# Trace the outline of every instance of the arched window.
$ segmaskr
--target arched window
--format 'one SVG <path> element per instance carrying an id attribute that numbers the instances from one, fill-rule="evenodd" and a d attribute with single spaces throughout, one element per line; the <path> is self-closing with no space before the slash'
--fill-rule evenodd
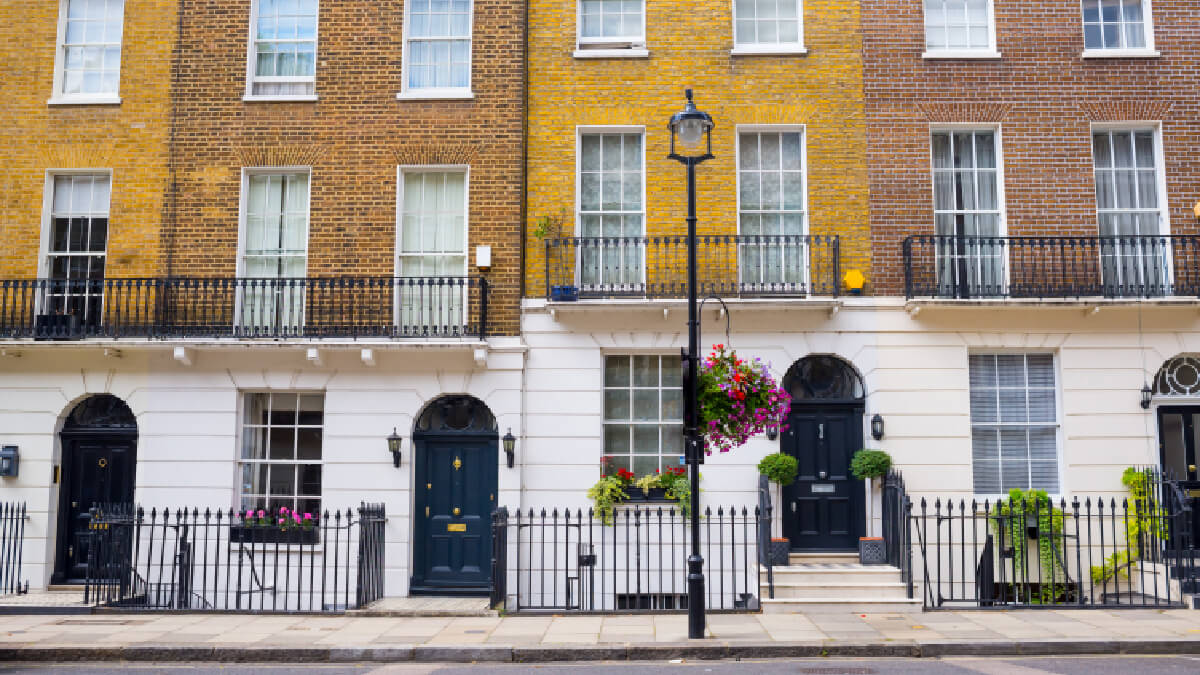
<path id="1" fill-rule="evenodd" d="M 863 383 L 856 371 L 846 362 L 834 356 L 818 355 L 802 358 L 794 363 L 783 378 L 783 387 L 797 401 L 821 401 L 825 400 L 854 401 L 863 399 L 865 395 Z"/>
<path id="2" fill-rule="evenodd" d="M 496 421 L 492 413 L 483 402 L 471 396 L 456 395 L 441 397 L 428 404 L 418 418 L 416 426 L 416 432 L 445 433 L 498 433 Z"/>
<path id="3" fill-rule="evenodd" d="M 63 431 L 124 430 L 137 431 L 136 417 L 127 405 L 118 397 L 108 394 L 100 394 L 91 396 L 77 404 L 66 419 Z"/>
<path id="4" fill-rule="evenodd" d="M 1167 361 L 1160 369 L 1155 379 L 1154 394 L 1160 396 L 1174 397 L 1185 396 L 1200 396 L 1200 358 L 1193 356 L 1178 356 Z"/>

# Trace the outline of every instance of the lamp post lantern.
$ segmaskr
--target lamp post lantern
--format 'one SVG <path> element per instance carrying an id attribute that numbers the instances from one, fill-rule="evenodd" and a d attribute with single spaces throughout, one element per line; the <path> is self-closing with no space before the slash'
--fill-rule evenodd
<path id="1" fill-rule="evenodd" d="M 671 133 L 671 154 L 667 157 L 683 163 L 687 169 L 688 335 L 688 347 L 684 357 L 686 366 L 684 372 L 684 421 L 685 457 L 689 468 L 691 485 L 690 506 L 691 551 L 687 560 L 688 616 L 688 632 L 691 639 L 703 638 L 705 634 L 705 584 L 700 546 L 699 468 L 704 452 L 699 426 L 698 383 L 699 347 L 699 329 L 697 299 L 697 263 L 695 166 L 714 157 L 711 151 L 711 131 L 714 125 L 710 115 L 697 109 L 692 99 L 692 89 L 686 89 L 687 102 L 684 110 L 673 115 L 668 125 Z"/>

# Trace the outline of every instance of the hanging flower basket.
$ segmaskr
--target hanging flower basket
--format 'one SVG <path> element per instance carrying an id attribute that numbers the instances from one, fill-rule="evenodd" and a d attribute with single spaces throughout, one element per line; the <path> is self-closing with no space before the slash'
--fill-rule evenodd
<path id="1" fill-rule="evenodd" d="M 707 454 L 711 454 L 714 449 L 725 452 L 745 444 L 751 436 L 772 431 L 778 432 L 784 428 L 790 410 L 791 396 L 780 388 L 770 373 L 767 363 L 757 358 L 749 362 L 740 359 L 735 352 L 718 343 L 710 355 L 701 362 L 699 377 L 699 395 L 701 430 L 704 434 Z"/>

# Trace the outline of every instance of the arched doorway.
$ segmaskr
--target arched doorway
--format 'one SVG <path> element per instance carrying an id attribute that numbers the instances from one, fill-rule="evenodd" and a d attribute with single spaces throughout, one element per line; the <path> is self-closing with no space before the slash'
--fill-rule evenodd
<path id="1" fill-rule="evenodd" d="M 792 407 L 787 430 L 780 439 L 781 451 L 796 457 L 800 466 L 796 482 L 782 489 L 782 503 L 779 508 L 784 536 L 790 539 L 792 550 L 811 551 L 855 551 L 865 527 L 865 496 L 863 483 L 851 475 L 849 468 L 852 455 L 863 446 L 863 417 L 865 393 L 861 377 L 848 363 L 834 356 L 815 355 L 803 358 L 794 363 L 783 378 L 783 388 L 792 395 Z"/>
<path id="2" fill-rule="evenodd" d="M 410 587 L 413 594 L 485 595 L 489 590 L 491 571 L 491 513 L 495 505 L 498 474 L 498 429 L 494 416 L 484 403 L 471 396 L 443 396 L 430 403 L 418 417 L 413 434 L 414 452 L 415 498 L 413 553 L 413 572 Z"/>
<path id="3" fill-rule="evenodd" d="M 67 417 L 60 435 L 62 449 L 56 561 L 53 578 L 56 583 L 75 583 L 84 581 L 89 549 L 88 528 L 90 508 L 97 504 L 128 503 L 133 502 L 138 430 L 135 415 L 121 399 L 108 394 L 99 394 L 88 397 L 75 406 Z"/>
<path id="4" fill-rule="evenodd" d="M 1165 362 L 1156 375 L 1153 389 L 1154 399 L 1158 404 L 1157 412 L 1161 466 L 1167 474 L 1179 480 L 1186 494 L 1200 494 L 1200 471 L 1196 470 L 1200 459 L 1200 357 L 1193 355 L 1179 355 Z M 1200 541 L 1200 518 L 1193 518 L 1193 541 Z M 1200 497 L 1192 497 L 1193 512 L 1200 508 Z"/>

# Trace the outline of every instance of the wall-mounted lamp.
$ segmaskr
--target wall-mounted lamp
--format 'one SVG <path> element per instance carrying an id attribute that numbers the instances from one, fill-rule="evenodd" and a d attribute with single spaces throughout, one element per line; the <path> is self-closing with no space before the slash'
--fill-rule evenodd
<path id="1" fill-rule="evenodd" d="M 483 272 L 487 272 L 490 268 L 492 264 L 491 260 L 492 256 L 491 246 L 485 245 L 476 246 L 476 267 Z"/>
<path id="2" fill-rule="evenodd" d="M 388 450 L 392 455 L 394 463 L 394 467 L 399 468 L 401 464 L 401 450 L 402 438 L 394 428 L 392 433 L 386 438 Z"/>
<path id="3" fill-rule="evenodd" d="M 1153 393 L 1148 383 L 1146 383 L 1141 390 L 1141 406 L 1144 410 L 1148 410 L 1150 407 Z"/>
<path id="4" fill-rule="evenodd" d="M 884 435 L 884 421 L 880 414 L 875 414 L 871 419 L 870 423 L 871 433 L 872 437 L 877 441 L 882 439 Z"/>
<path id="5" fill-rule="evenodd" d="M 773 442 L 778 439 L 779 431 L 778 427 L 769 427 L 766 432 L 766 436 L 769 441 Z"/>
<path id="6" fill-rule="evenodd" d="M 515 460 L 515 448 L 516 438 L 511 432 L 511 427 L 509 429 L 502 439 L 504 451 L 506 455 L 508 468 L 513 468 Z"/>
<path id="7" fill-rule="evenodd" d="M 18 474 L 19 455 L 17 446 L 3 446 L 0 450 L 0 477 L 16 477 Z"/>

